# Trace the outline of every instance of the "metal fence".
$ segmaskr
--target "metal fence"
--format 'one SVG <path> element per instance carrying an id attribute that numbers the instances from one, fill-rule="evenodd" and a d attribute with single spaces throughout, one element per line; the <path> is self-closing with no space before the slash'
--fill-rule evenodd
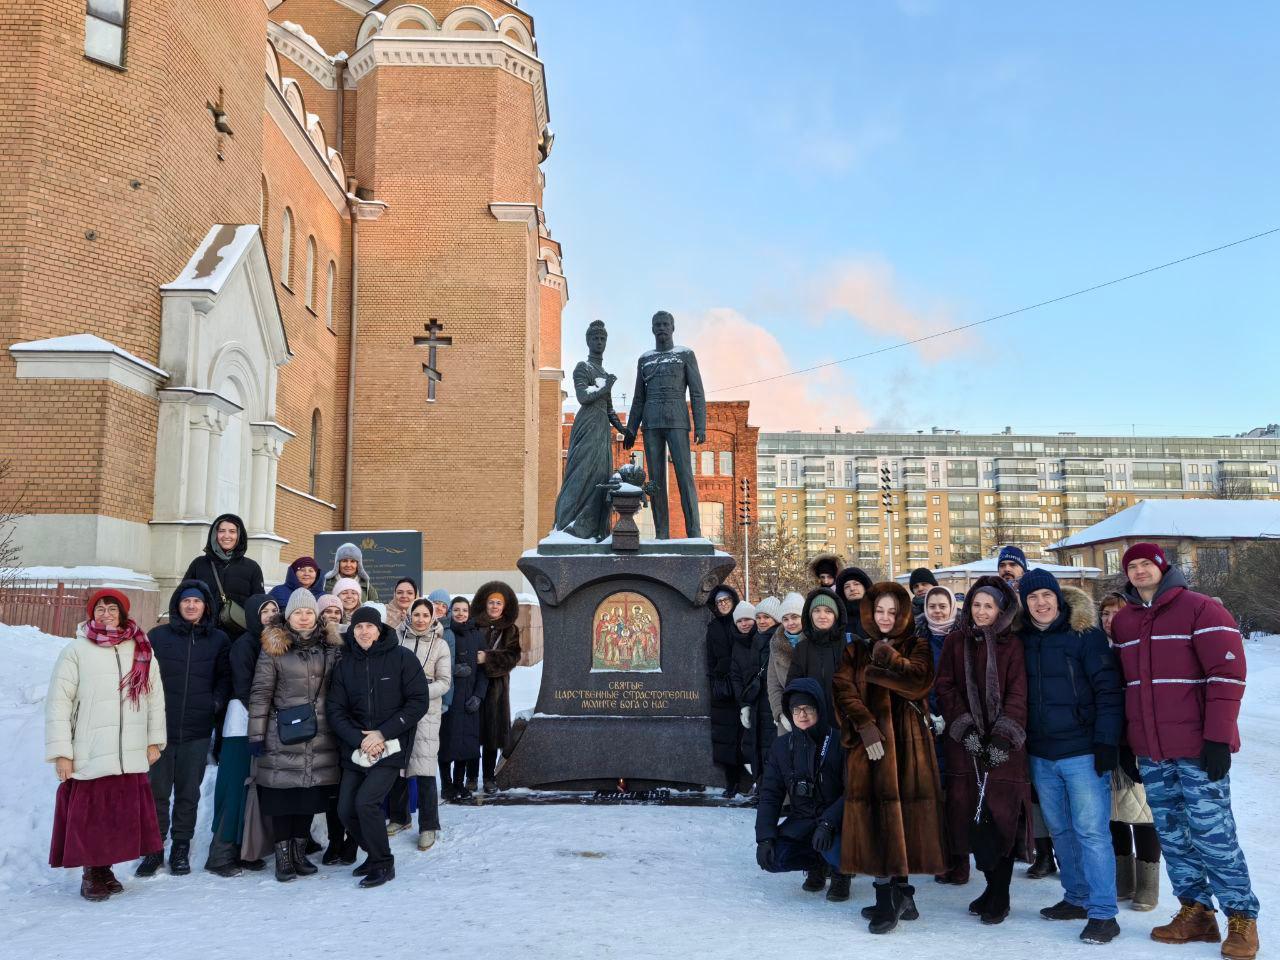
<path id="1" fill-rule="evenodd" d="M 77 625 L 86 618 L 85 610 L 88 599 L 99 586 L 72 580 L 16 580 L 0 588 L 0 623 L 15 625 L 30 625 L 50 635 L 69 637 L 74 636 Z M 120 588 L 130 602 L 130 618 L 145 630 L 156 624 L 158 613 L 158 596 L 156 592 Z"/>

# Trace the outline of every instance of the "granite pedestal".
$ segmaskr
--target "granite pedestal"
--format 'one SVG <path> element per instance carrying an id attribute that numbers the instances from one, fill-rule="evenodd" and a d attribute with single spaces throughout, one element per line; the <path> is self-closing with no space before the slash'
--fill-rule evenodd
<path id="1" fill-rule="evenodd" d="M 642 542 L 637 553 L 613 553 L 609 544 L 545 542 L 519 559 L 518 567 L 538 593 L 544 630 L 543 674 L 535 714 L 513 726 L 511 751 L 497 770 L 498 786 L 564 790 L 613 788 L 622 779 L 629 788 L 723 786 L 723 776 L 712 761 L 705 651 L 708 595 L 734 568 L 734 559 L 703 540 Z"/>

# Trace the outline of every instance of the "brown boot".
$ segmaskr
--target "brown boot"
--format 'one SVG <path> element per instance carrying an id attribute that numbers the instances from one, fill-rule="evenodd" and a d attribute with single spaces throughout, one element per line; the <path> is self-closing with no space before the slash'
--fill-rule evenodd
<path id="1" fill-rule="evenodd" d="M 1253 960 L 1259 949 L 1259 942 L 1256 919 L 1232 914 L 1228 919 L 1228 935 L 1221 948 L 1221 955 L 1230 960 Z"/>
<path id="2" fill-rule="evenodd" d="M 80 894 L 83 898 L 92 902 L 98 902 L 108 900 L 110 893 L 99 872 L 99 868 L 84 867 Z"/>
<path id="3" fill-rule="evenodd" d="M 112 895 L 121 893 L 125 890 L 122 885 L 115 876 L 110 866 L 97 868 L 100 876 L 108 891 Z"/>
<path id="4" fill-rule="evenodd" d="M 1168 924 L 1152 928 L 1151 939 L 1164 943 L 1220 942 L 1221 938 L 1214 910 L 1195 901 L 1188 902 L 1183 901 L 1179 911 Z"/>

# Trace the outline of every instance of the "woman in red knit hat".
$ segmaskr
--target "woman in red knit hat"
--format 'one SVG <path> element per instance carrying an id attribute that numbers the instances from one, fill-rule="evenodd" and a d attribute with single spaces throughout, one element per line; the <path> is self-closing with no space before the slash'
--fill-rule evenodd
<path id="1" fill-rule="evenodd" d="M 166 744 L 165 706 L 159 668 L 145 632 L 130 618 L 127 596 L 116 590 L 100 590 L 91 596 L 86 607 L 89 619 L 79 625 L 75 639 L 62 650 L 55 665 L 46 701 L 46 759 L 54 763 L 59 781 L 50 854 L 51 867 L 83 867 L 81 896 L 97 902 L 123 890 L 110 867 L 163 849 L 147 773 Z"/>

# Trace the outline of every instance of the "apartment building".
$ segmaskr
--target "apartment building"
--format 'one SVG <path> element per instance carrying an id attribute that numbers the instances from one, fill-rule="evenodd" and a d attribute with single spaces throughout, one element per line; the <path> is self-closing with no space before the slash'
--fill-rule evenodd
<path id="1" fill-rule="evenodd" d="M 1049 557 L 1047 547 L 1142 500 L 1164 498 L 1280 498 L 1280 437 L 1261 435 L 1234 437 L 1141 437 L 1058 435 L 974 434 L 935 428 L 915 433 L 809 433 L 797 431 L 760 434 L 757 460 L 759 517 L 765 533 L 780 527 L 800 533 L 810 554 L 830 549 L 857 565 L 878 564 L 885 573 L 915 566 L 948 567 L 983 557 L 1003 542 L 1020 544 L 1029 558 Z"/>

